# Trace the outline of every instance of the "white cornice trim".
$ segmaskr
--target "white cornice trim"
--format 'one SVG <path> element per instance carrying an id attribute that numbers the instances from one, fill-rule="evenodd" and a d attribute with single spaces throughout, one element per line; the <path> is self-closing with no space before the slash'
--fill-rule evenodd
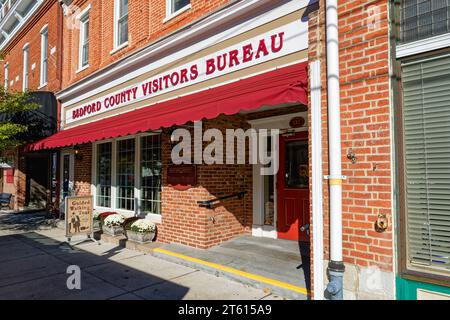
<path id="1" fill-rule="evenodd" d="M 402 44 L 397 46 L 396 55 L 397 58 L 402 58 L 422 53 L 450 47 L 450 33 L 445 33 L 447 34 L 440 35 L 406 44 Z"/>

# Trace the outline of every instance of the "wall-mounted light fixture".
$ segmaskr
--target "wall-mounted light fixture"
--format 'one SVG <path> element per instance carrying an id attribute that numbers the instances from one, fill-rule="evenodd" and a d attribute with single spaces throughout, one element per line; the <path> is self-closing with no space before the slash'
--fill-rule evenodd
<path id="1" fill-rule="evenodd" d="M 83 155 L 81 154 L 80 147 L 78 146 L 76 146 L 73 148 L 74 152 L 75 159 L 80 161 L 83 160 Z"/>

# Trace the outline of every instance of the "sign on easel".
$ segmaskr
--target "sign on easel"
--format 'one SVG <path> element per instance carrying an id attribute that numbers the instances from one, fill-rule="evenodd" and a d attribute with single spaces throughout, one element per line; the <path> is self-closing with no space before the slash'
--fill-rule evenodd
<path id="1" fill-rule="evenodd" d="M 67 197 L 65 200 L 65 215 L 66 221 L 65 223 L 66 237 L 68 240 L 68 244 L 70 245 L 72 238 L 79 236 L 86 236 L 87 238 L 81 241 L 93 241 L 97 242 L 93 239 L 93 196 L 82 196 L 80 197 Z"/>

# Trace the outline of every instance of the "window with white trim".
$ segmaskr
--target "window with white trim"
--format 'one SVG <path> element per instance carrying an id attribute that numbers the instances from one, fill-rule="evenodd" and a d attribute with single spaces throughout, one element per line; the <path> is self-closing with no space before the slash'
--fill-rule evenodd
<path id="1" fill-rule="evenodd" d="M 111 208 L 111 199 L 112 177 L 112 143 L 110 142 L 108 143 L 97 144 L 96 176 L 96 205 L 100 207 Z"/>
<path id="2" fill-rule="evenodd" d="M 117 142 L 117 165 L 116 170 L 117 192 L 117 208 L 122 210 L 131 211 L 135 211 L 135 195 L 134 191 L 135 185 L 135 161 L 136 143 L 135 139 L 129 139 L 125 140 L 121 140 Z"/>
<path id="3" fill-rule="evenodd" d="M 7 91 L 9 87 L 9 65 L 7 62 L 4 67 L 4 90 Z"/>
<path id="4" fill-rule="evenodd" d="M 161 134 L 157 133 L 150 134 L 143 134 L 130 138 L 121 138 L 106 142 L 100 142 L 95 145 L 95 151 L 94 166 L 96 172 L 94 186 L 96 202 L 96 207 L 99 208 L 143 214 L 161 215 L 162 169 L 162 145 Z"/>
<path id="5" fill-rule="evenodd" d="M 409 62 L 402 64 L 403 104 L 403 138 L 405 187 L 406 243 L 408 268 L 427 273 L 439 273 L 450 274 L 450 105 L 450 54 Z"/>
<path id="6" fill-rule="evenodd" d="M 167 8 L 167 16 L 170 16 L 176 14 L 177 12 L 186 8 L 190 5 L 190 0 L 167 0 L 166 4 Z"/>
<path id="7" fill-rule="evenodd" d="M 80 29 L 79 52 L 79 68 L 81 69 L 87 67 L 89 64 L 89 24 L 90 26 L 89 12 L 87 12 L 81 17 L 80 18 Z"/>
<path id="8" fill-rule="evenodd" d="M 161 135 L 142 136 L 140 145 L 141 149 L 140 174 L 140 190 L 141 194 L 140 199 L 140 207 L 143 212 L 156 214 L 160 214 L 161 210 L 161 192 L 162 180 L 161 173 L 162 169 L 161 154 Z"/>
<path id="9" fill-rule="evenodd" d="M 96 172 L 94 186 L 96 200 L 95 205 L 99 208 L 130 212 L 137 212 L 140 214 L 152 214 L 161 215 L 162 169 L 162 147 L 161 133 L 153 133 L 151 134 L 144 134 L 131 138 L 118 139 L 108 142 L 100 142 L 95 145 L 95 152 L 96 156 L 94 162 Z"/>
<path id="10" fill-rule="evenodd" d="M 47 84 L 48 80 L 48 29 L 46 26 L 41 32 L 41 53 L 40 74 L 40 86 L 43 86 Z"/>
<path id="11" fill-rule="evenodd" d="M 28 91 L 29 85 L 29 47 L 27 44 L 23 49 L 23 83 L 22 90 L 25 91 L 23 92 Z"/>
<path id="12" fill-rule="evenodd" d="M 128 4 L 128 0 L 115 0 L 115 48 L 125 45 L 128 41 L 128 10 L 129 12 Z"/>

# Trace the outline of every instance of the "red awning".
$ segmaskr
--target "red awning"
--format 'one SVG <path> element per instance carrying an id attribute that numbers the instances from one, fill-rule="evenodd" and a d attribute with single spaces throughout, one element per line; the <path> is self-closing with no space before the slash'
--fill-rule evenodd
<path id="1" fill-rule="evenodd" d="M 230 115 L 236 114 L 243 110 L 250 110 L 259 108 L 263 106 L 274 106 L 286 103 L 299 103 L 303 105 L 308 105 L 307 84 L 308 75 L 307 70 L 307 62 L 286 67 L 218 87 L 163 102 L 91 123 L 78 126 L 74 128 L 61 131 L 50 137 L 27 146 L 24 150 L 29 151 L 58 148 L 92 142 L 164 128 L 169 128 L 175 125 L 182 125 L 188 122 L 215 118 L 221 114 Z"/>

